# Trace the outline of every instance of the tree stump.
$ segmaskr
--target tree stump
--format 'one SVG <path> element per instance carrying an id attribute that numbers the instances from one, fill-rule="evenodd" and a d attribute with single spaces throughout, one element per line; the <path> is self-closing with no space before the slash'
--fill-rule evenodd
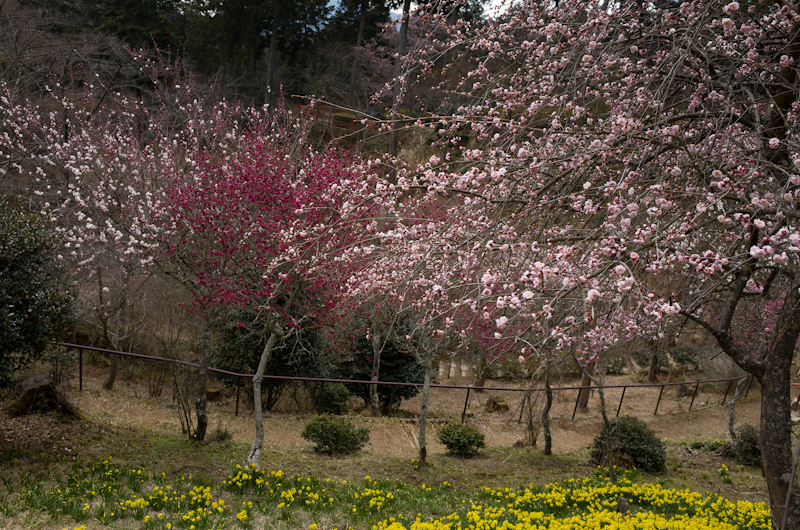
<path id="1" fill-rule="evenodd" d="M 499 412 L 508 411 L 509 407 L 506 401 L 502 397 L 490 396 L 486 404 L 485 409 L 488 412 Z"/>
<path id="2" fill-rule="evenodd" d="M 19 383 L 20 395 L 6 407 L 6 411 L 12 417 L 18 417 L 37 412 L 54 412 L 66 419 L 80 419 L 80 413 L 58 390 L 52 382 L 52 378 L 48 375 L 39 374 L 25 378 Z"/>

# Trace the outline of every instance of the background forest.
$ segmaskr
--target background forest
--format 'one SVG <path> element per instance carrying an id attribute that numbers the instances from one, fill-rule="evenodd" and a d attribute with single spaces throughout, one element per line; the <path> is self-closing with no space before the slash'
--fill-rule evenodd
<path id="1" fill-rule="evenodd" d="M 332 4 L 323 0 L 305 0 L 301 2 L 236 0 L 4 0 L 0 6 L 5 40 L 2 79 L 14 79 L 21 75 L 45 76 L 48 68 L 64 61 L 102 63 L 112 76 L 121 66 L 113 51 L 124 44 L 133 48 L 158 49 L 163 53 L 181 57 L 194 73 L 215 81 L 228 96 L 253 104 L 267 103 L 268 94 L 284 93 L 288 97 L 313 95 L 323 100 L 359 110 L 382 114 L 389 104 L 386 98 L 374 99 L 392 79 L 397 42 L 397 27 L 390 23 L 390 10 L 400 13 L 404 5 L 381 0 L 348 0 Z M 482 16 L 483 3 L 477 0 L 458 7 L 437 4 L 428 11 L 447 13 L 451 20 L 476 20 Z M 413 24 L 409 49 L 428 37 L 418 23 Z"/>

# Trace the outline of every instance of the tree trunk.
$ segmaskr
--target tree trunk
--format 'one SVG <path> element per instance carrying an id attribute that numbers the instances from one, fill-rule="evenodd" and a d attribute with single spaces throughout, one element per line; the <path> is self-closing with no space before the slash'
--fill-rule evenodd
<path id="1" fill-rule="evenodd" d="M 421 462 L 425 463 L 427 454 L 426 447 L 426 429 L 429 398 L 429 393 L 431 381 L 431 374 L 433 369 L 430 361 L 429 360 L 423 365 L 425 369 L 422 396 L 422 401 L 419 419 L 419 434 L 418 438 L 419 452 L 419 458 Z"/>
<path id="2" fill-rule="evenodd" d="M 761 387 L 761 412 L 760 431 L 763 472 L 768 488 L 773 529 L 791 529 L 800 528 L 800 495 L 792 494 L 792 490 L 797 488 L 797 483 L 791 483 L 794 464 L 792 453 L 791 406 L 791 364 L 800 332 L 800 282 L 796 278 L 788 287 L 775 326 L 774 338 L 762 360 L 735 344 L 729 332 L 733 318 L 751 271 L 745 267 L 739 271 L 732 283 L 727 303 L 722 307 L 717 327 L 713 327 L 691 315 L 687 315 L 704 325 L 713 335 L 724 352 L 743 369 L 758 379 Z"/>
<path id="3" fill-rule="evenodd" d="M 398 126 L 399 108 L 401 97 L 403 84 L 401 77 L 403 67 L 410 14 L 410 0 L 404 0 L 402 20 L 398 38 L 398 45 L 397 56 L 395 60 L 394 83 L 392 99 L 392 110 L 391 117 L 392 121 L 389 139 L 389 154 L 391 158 L 396 158 L 398 151 Z"/>
<path id="4" fill-rule="evenodd" d="M 271 29 L 268 57 L 267 74 L 265 86 L 266 90 L 265 95 L 265 103 L 272 106 L 273 100 L 273 80 L 277 57 L 277 50 L 278 34 L 280 23 L 280 2 L 277 1 Z"/>
<path id="5" fill-rule="evenodd" d="M 119 360 L 119 356 L 116 354 L 110 354 L 109 359 L 109 367 L 108 371 L 107 376 L 102 386 L 106 390 L 112 391 L 118 371 Z"/>
<path id="6" fill-rule="evenodd" d="M 729 416 L 728 429 L 732 439 L 736 439 L 736 434 L 734 429 L 735 423 L 735 406 L 743 389 L 748 381 L 747 377 L 741 379 L 737 382 L 734 395 L 729 404 Z"/>
<path id="7" fill-rule="evenodd" d="M 578 408 L 585 412 L 588 408 L 588 403 L 590 395 L 591 390 L 590 388 L 591 384 L 591 380 L 588 373 L 584 370 L 581 377 L 581 381 L 580 386 L 586 388 L 582 388 L 579 392 L 578 403 Z"/>
<path id="8" fill-rule="evenodd" d="M 272 332 L 262 352 L 257 371 L 253 379 L 253 396 L 255 429 L 256 433 L 248 457 L 248 464 L 258 468 L 264 436 L 263 425 L 263 416 L 261 396 L 261 385 L 266 366 L 271 356 L 272 351 L 277 339 L 277 334 Z"/>
<path id="9" fill-rule="evenodd" d="M 481 349 L 480 360 L 475 380 L 473 386 L 480 387 L 484 387 L 487 378 L 488 370 L 488 355 L 485 349 Z M 476 392 L 482 392 L 483 390 L 476 389 Z"/>
<path id="10" fill-rule="evenodd" d="M 545 443 L 543 451 L 544 455 L 550 455 L 552 452 L 552 440 L 549 422 L 549 414 L 553 400 L 553 395 L 550 383 L 550 367 L 549 364 L 545 366 L 544 382 L 546 398 L 546 402 L 541 414 L 541 419 Z"/>
<path id="11" fill-rule="evenodd" d="M 373 324 L 372 338 L 373 358 L 372 366 L 371 381 L 376 382 L 379 380 L 380 366 L 380 361 L 382 350 L 382 346 L 380 336 L 377 332 L 377 325 Z M 380 403 L 377 384 L 371 384 L 369 387 L 370 405 L 372 416 L 376 417 L 380 417 L 381 413 L 380 408 Z"/>
<path id="12" fill-rule="evenodd" d="M 208 418 L 206 409 L 207 399 L 207 387 L 208 367 L 210 355 L 210 347 L 209 349 L 211 325 L 207 324 L 201 335 L 200 348 L 200 357 L 198 362 L 197 383 L 197 396 L 195 402 L 195 408 L 197 424 L 194 435 L 194 438 L 199 441 L 204 440 L 208 424 Z"/>
<path id="13" fill-rule="evenodd" d="M 589 375 L 590 380 L 596 385 L 601 407 L 601 414 L 607 435 L 606 442 L 606 461 L 608 465 L 609 473 L 611 482 L 616 484 L 617 480 L 616 474 L 613 462 L 614 460 L 614 451 L 615 447 L 614 438 L 607 412 L 601 373 L 598 373 L 597 380 Z M 585 369 L 583 373 L 588 374 Z"/>
<path id="14" fill-rule="evenodd" d="M 362 0 L 360 4 L 360 10 L 359 27 L 355 49 L 350 83 L 350 93 L 353 95 L 355 86 L 359 59 L 359 52 L 358 48 L 362 45 L 363 35 L 365 27 L 366 15 L 368 7 L 368 0 Z"/>
<path id="15" fill-rule="evenodd" d="M 774 345 L 770 357 L 770 362 L 763 376 L 758 379 L 761 386 L 761 420 L 760 425 L 761 433 L 762 465 L 769 492 L 772 515 L 773 528 L 780 528 L 780 522 L 784 515 L 787 496 L 791 488 L 797 490 L 797 484 L 789 484 L 793 463 L 791 451 L 792 445 L 790 383 L 791 379 L 790 370 L 794 347 L 794 342 L 788 344 L 784 343 Z M 791 497 L 786 518 L 786 529 L 800 528 L 800 496 L 795 490 Z"/>
<path id="16" fill-rule="evenodd" d="M 650 353 L 648 367 L 648 382 L 654 382 L 656 381 L 659 369 L 658 360 L 658 341 L 654 341 L 650 343 L 651 352 Z"/>

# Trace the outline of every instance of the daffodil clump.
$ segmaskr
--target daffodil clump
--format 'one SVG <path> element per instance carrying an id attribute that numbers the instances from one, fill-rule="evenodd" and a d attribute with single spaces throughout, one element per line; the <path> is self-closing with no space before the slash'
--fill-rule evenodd
<path id="1" fill-rule="evenodd" d="M 55 484 L 27 483 L 13 507 L 3 506 L 2 516 L 13 515 L 13 511 L 41 510 L 55 519 L 66 517 L 85 527 L 84 521 L 93 520 L 106 526 L 118 526 L 124 519 L 136 521 L 126 524 L 147 530 L 213 530 L 225 528 L 259 528 L 274 518 L 288 521 L 291 527 L 313 530 L 359 529 L 380 530 L 650 530 L 769 530 L 770 513 L 763 504 L 730 501 L 712 494 L 670 489 L 655 484 L 634 482 L 628 474 L 614 483 L 600 473 L 591 478 L 569 480 L 539 488 L 485 488 L 472 492 L 460 491 L 449 483 L 415 485 L 398 481 L 376 480 L 368 476 L 356 481 L 321 479 L 239 466 L 219 486 L 199 484 L 188 474 L 168 478 L 164 473 L 150 476 L 142 470 L 116 466 L 108 459 L 86 471 L 76 468 L 74 473 Z M 620 496 L 627 501 L 626 510 L 617 510 Z M 719 473 L 728 473 L 724 465 Z"/>
<path id="2" fill-rule="evenodd" d="M 550 530 L 583 529 L 644 530 L 657 528 L 662 530 L 767 530 L 771 528 L 769 511 L 762 503 L 740 502 L 734 503 L 716 495 L 664 488 L 657 484 L 644 483 L 638 484 L 623 478 L 615 484 L 605 478 L 595 477 L 549 485 L 541 491 L 531 486 L 521 490 L 483 488 L 477 501 L 472 501 L 465 517 L 449 517 L 428 521 L 417 519 L 407 526 L 397 521 L 386 520 L 376 526 L 376 530 L 454 530 L 463 529 L 533 530 L 546 529 Z M 619 497 L 624 497 L 629 503 L 629 510 L 626 514 L 617 510 Z"/>

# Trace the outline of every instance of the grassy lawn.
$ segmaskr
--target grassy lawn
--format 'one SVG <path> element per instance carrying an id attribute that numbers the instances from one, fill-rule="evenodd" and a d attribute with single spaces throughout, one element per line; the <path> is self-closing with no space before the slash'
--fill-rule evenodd
<path id="1" fill-rule="evenodd" d="M 56 436 L 37 434 L 22 441 L 0 441 L 0 528 L 123 528 L 172 529 L 251 528 L 324 530 L 354 528 L 386 530 L 452 528 L 646 528 L 655 523 L 664 528 L 768 528 L 768 514 L 762 503 L 765 486 L 759 470 L 738 466 L 716 453 L 714 444 L 668 443 L 668 472 L 656 476 L 629 470 L 615 486 L 582 454 L 547 456 L 535 448 L 490 448 L 469 459 L 435 454 L 429 465 L 365 451 L 346 457 L 328 457 L 306 450 L 263 452 L 261 472 L 242 466 L 249 446 L 212 432 L 211 439 L 200 443 L 172 434 L 142 429 L 111 427 L 94 422 L 62 423 L 50 416 L 30 416 L 22 428 L 28 432 L 56 431 Z M 622 496 L 631 504 L 627 515 L 616 512 L 617 498 Z"/>

